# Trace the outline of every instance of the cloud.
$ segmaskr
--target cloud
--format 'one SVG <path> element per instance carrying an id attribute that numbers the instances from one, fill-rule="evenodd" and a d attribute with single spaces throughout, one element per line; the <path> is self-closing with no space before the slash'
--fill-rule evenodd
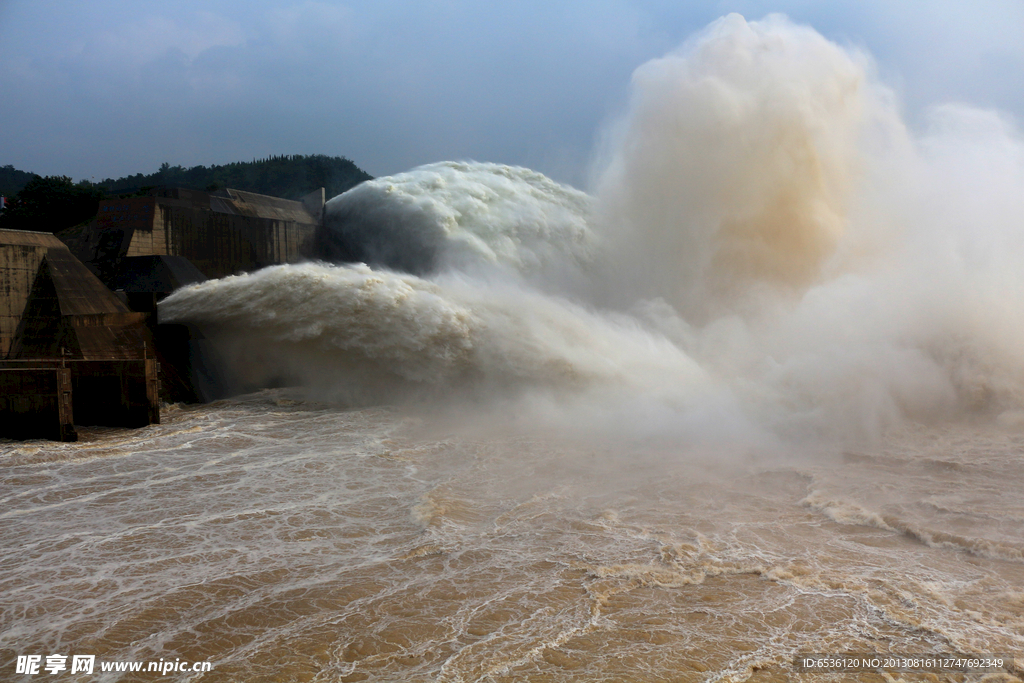
<path id="1" fill-rule="evenodd" d="M 596 131 L 623 102 L 633 69 L 665 53 L 718 16 L 737 9 L 753 19 L 779 9 L 835 40 L 857 43 L 875 55 L 884 78 L 895 83 L 913 109 L 953 98 L 1005 109 L 1019 117 L 1024 110 L 1024 92 L 1015 87 L 1024 68 L 1020 30 L 1024 10 L 1018 2 L 989 0 L 973 11 L 949 0 L 932 3 L 812 3 L 798 0 L 689 3 L 617 0 L 493 3 L 464 0 L 353 0 L 349 1 L 191 0 L 159 5 L 112 0 L 81 3 L 17 0 L 5 4 L 0 32 L 0 119 L 0 162 L 40 172 L 103 177 L 153 170 L 163 161 L 186 165 L 219 163 L 276 153 L 345 154 L 374 174 L 394 173 L 431 161 L 466 158 L 531 166 L 565 181 L 581 183 Z"/>

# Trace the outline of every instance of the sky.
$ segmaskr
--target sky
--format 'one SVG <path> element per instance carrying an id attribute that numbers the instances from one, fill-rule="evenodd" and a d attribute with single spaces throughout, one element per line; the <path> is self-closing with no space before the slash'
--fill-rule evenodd
<path id="1" fill-rule="evenodd" d="M 932 105 L 957 101 L 1002 111 L 1020 126 L 1024 115 L 1024 0 L 901 0 L 559 1 L 402 0 L 300 1 L 274 0 L 130 1 L 0 0 L 0 164 L 42 174 L 95 180 L 156 171 L 162 162 L 185 166 L 221 164 L 280 154 L 343 155 L 374 176 L 393 174 L 434 161 L 470 159 L 531 167 L 563 182 L 585 187 L 588 163 L 602 127 L 625 107 L 631 73 L 646 61 L 666 54 L 713 20 L 734 11 L 753 21 L 775 11 L 813 27 L 831 40 L 869 52 L 879 77 L 897 92 L 910 125 L 920 122 Z"/>

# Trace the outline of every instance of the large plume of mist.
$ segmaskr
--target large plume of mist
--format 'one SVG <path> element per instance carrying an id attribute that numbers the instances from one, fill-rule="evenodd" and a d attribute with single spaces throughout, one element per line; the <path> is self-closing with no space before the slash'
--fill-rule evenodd
<path id="1" fill-rule="evenodd" d="M 1005 116 L 960 105 L 937 106 L 925 131 L 913 132 L 903 124 L 894 97 L 873 75 L 870 59 L 776 15 L 755 23 L 730 14 L 672 53 L 637 69 L 627 110 L 610 125 L 596 156 L 592 197 L 524 169 L 472 163 L 436 164 L 362 185 L 330 201 L 326 215 L 336 259 L 371 265 L 287 265 L 187 288 L 164 300 L 161 319 L 194 322 L 234 347 L 240 369 L 279 373 L 351 401 L 455 398 L 511 410 L 531 421 L 563 422 L 581 430 L 714 438 L 875 435 L 905 420 L 945 419 L 965 412 L 1013 413 L 1024 404 L 1024 139 Z"/>
<path id="2" fill-rule="evenodd" d="M 809 28 L 794 26 L 778 15 L 751 25 L 735 14 L 716 22 L 672 54 L 645 64 L 634 72 L 628 113 L 608 133 L 597 166 L 596 192 L 601 204 L 603 227 L 612 239 L 615 262 L 605 277 L 613 288 L 612 299 L 630 301 L 638 297 L 663 297 L 689 318 L 706 319 L 765 284 L 799 291 L 816 280 L 845 232 L 850 195 L 859 169 L 858 141 L 868 111 L 874 104 L 865 72 L 865 59 L 829 42 Z"/>

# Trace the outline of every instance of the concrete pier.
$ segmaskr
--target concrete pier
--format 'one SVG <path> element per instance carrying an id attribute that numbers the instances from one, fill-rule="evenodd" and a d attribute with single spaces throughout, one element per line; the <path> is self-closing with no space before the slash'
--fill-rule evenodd
<path id="1" fill-rule="evenodd" d="M 145 324 L 145 314 L 131 311 L 51 234 L 0 230 L 0 263 L 10 266 L 4 271 L 5 307 L 0 313 L 0 335 L 7 351 L 5 360 L 0 361 L 0 389 L 4 398 L 0 406 L 0 436 L 11 438 L 47 438 L 64 440 L 73 439 L 73 424 L 136 427 L 159 423 L 159 365 L 154 355 L 152 334 Z"/>
<path id="2" fill-rule="evenodd" d="M 77 434 L 74 427 L 72 403 L 72 377 L 70 368 L 50 367 L 40 367 L 38 363 L 0 363 L 0 434 L 9 438 L 24 439 L 40 438 L 58 441 L 77 441 Z"/>

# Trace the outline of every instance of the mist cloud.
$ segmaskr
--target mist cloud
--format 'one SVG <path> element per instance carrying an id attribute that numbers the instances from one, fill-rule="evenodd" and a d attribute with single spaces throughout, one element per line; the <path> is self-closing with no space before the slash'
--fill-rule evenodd
<path id="1" fill-rule="evenodd" d="M 364 264 L 282 266 L 179 290 L 161 304 L 161 316 L 226 335 L 245 372 L 276 370 L 324 392 L 367 392 L 359 400 L 424 400 L 437 406 L 458 397 L 541 424 L 590 433 L 717 439 L 865 438 L 909 422 L 1017 414 L 1024 404 L 1024 281 L 1019 264 L 1024 258 L 1024 137 L 1006 116 L 960 104 L 934 108 L 924 133 L 906 126 L 891 90 L 875 76 L 870 56 L 777 15 L 752 23 L 735 14 L 716 21 L 677 49 L 636 69 L 623 118 L 611 129 L 592 198 L 531 171 L 482 163 L 437 163 L 360 185 L 328 203 L 327 224 L 342 262 L 368 261 Z"/>

